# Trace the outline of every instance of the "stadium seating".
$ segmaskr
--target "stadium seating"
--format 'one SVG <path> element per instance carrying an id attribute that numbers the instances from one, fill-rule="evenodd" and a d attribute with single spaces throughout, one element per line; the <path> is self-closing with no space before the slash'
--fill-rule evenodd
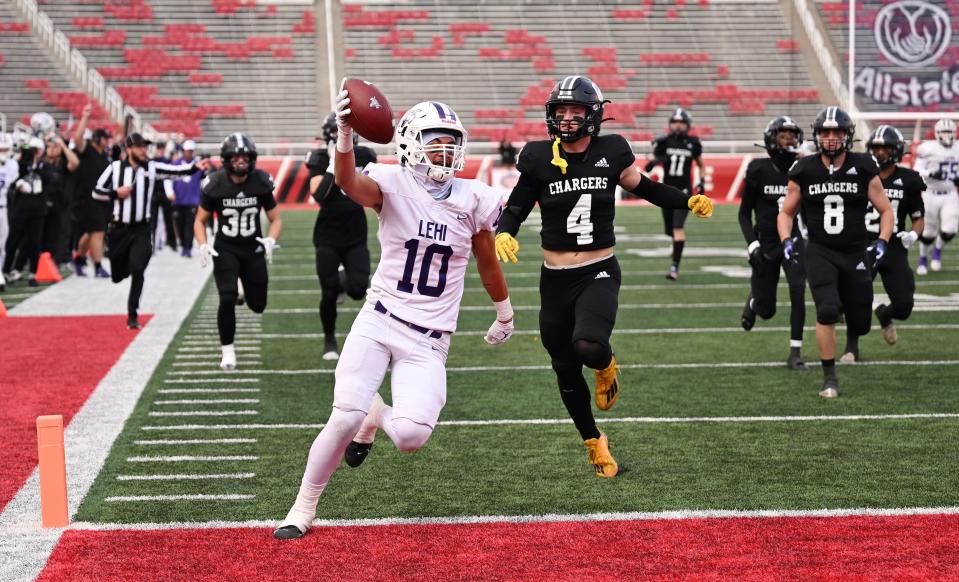
<path id="1" fill-rule="evenodd" d="M 613 102 L 606 112 L 617 119 L 609 125 L 636 141 L 644 141 L 663 131 L 670 109 L 679 106 L 690 108 L 697 133 L 712 140 L 756 140 L 769 118 L 782 113 L 810 121 L 822 104 L 777 2 L 755 0 L 710 5 L 708 1 L 656 3 L 644 2 L 641 8 L 565 1 L 527 0 L 521 6 L 506 0 L 433 2 L 428 0 L 410 0 L 399 9 L 372 2 L 345 2 L 343 10 L 348 75 L 372 80 L 389 96 L 397 114 L 426 97 L 447 102 L 465 119 L 474 140 L 498 140 L 505 135 L 516 141 L 544 138 L 543 105 L 552 83 L 569 74 L 590 74 Z"/>
<path id="2" fill-rule="evenodd" d="M 214 141 L 233 131 L 244 130 L 259 142 L 309 142 L 316 134 L 322 116 L 317 110 L 315 24 L 312 5 L 261 5 L 252 0 L 132 0 L 118 3 L 107 0 L 85 0 L 81 3 L 63 0 L 40 0 L 39 5 L 109 83 L 158 130 Z"/>

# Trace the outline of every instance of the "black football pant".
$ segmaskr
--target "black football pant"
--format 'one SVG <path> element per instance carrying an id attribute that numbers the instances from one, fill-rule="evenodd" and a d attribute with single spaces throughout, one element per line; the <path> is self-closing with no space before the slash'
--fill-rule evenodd
<path id="1" fill-rule="evenodd" d="M 146 222 L 129 225 L 121 223 L 115 223 L 110 226 L 107 234 L 112 282 L 118 283 L 127 277 L 131 277 L 131 285 L 128 297 L 128 314 L 136 316 L 144 283 L 144 274 L 152 255 L 151 226 Z"/>
<path id="2" fill-rule="evenodd" d="M 370 270 L 370 254 L 366 242 L 348 247 L 340 248 L 330 246 L 319 246 L 315 247 L 316 259 L 316 271 L 321 289 L 321 296 L 319 311 L 324 334 L 329 337 L 335 335 L 336 311 L 336 301 L 339 293 L 344 292 L 355 301 L 364 298 L 369 284 Z M 341 282 L 339 274 L 339 267 L 342 263 L 345 274 L 345 281 Z"/>
<path id="3" fill-rule="evenodd" d="M 36 274 L 40 246 L 46 209 L 44 201 L 38 197 L 30 195 L 18 194 L 9 213 L 10 229 L 5 248 L 5 257 L 3 267 L 3 272 L 9 272 L 14 269 L 18 271 L 23 270 L 28 262 L 32 273 Z"/>
<path id="4" fill-rule="evenodd" d="M 191 249 L 193 245 L 194 235 L 193 228 L 197 207 L 177 205 L 173 207 L 173 218 L 180 244 L 185 249 Z"/>
<path id="5" fill-rule="evenodd" d="M 805 291 L 806 283 L 804 243 L 800 239 L 798 260 L 795 264 L 785 260 L 780 245 L 776 243 L 761 244 L 760 252 L 771 260 L 767 260 L 758 267 L 753 267 L 751 278 L 751 296 L 753 300 L 753 309 L 760 318 L 767 320 L 776 315 L 777 291 L 781 270 L 785 272 L 789 288 L 791 340 L 802 340 L 805 321 Z"/>
<path id="6" fill-rule="evenodd" d="M 889 304 L 881 306 L 875 311 L 882 327 L 889 325 L 893 319 L 906 320 L 911 314 L 914 304 L 915 280 L 913 271 L 908 262 L 908 252 L 898 239 L 894 239 L 887 247 L 886 253 L 878 268 L 873 275 L 873 279 L 877 274 L 881 276 L 884 288 L 890 300 Z"/>
<path id="7" fill-rule="evenodd" d="M 175 250 L 177 249 L 177 242 L 176 235 L 172 213 L 172 201 L 168 198 L 163 190 L 162 185 L 158 184 L 158 188 L 152 197 L 151 202 L 151 219 L 153 230 L 155 231 L 160 213 L 162 212 L 164 223 L 166 241 L 166 245 Z"/>
<path id="8" fill-rule="evenodd" d="M 265 257 L 261 246 L 243 247 L 222 244 L 214 247 L 219 254 L 214 259 L 214 276 L 219 296 L 217 319 L 218 328 L 221 345 L 229 345 L 234 343 L 236 327 L 236 302 L 239 295 L 237 281 L 241 280 L 244 288 L 246 305 L 255 313 L 263 313 L 267 304 L 268 282 L 268 273 Z"/>
<path id="9" fill-rule="evenodd" d="M 562 400 L 583 440 L 600 437 L 592 414 L 590 391 L 583 374 L 583 365 L 595 369 L 604 369 L 611 363 L 612 351 L 609 341 L 615 322 L 618 305 L 618 294 L 621 283 L 621 270 L 616 257 L 611 257 L 588 265 L 564 269 L 541 268 L 540 288 L 541 302 L 539 321 L 541 340 L 551 358 L 552 368 L 556 374 Z"/>
<path id="10" fill-rule="evenodd" d="M 849 333 L 858 336 L 866 335 L 869 331 L 871 324 L 873 293 L 872 282 L 873 275 L 868 254 L 864 248 L 851 251 L 840 251 L 809 242 L 806 248 L 806 269 L 807 277 L 817 312 L 817 322 L 826 325 L 834 325 L 839 320 L 840 312 L 844 312 Z"/>

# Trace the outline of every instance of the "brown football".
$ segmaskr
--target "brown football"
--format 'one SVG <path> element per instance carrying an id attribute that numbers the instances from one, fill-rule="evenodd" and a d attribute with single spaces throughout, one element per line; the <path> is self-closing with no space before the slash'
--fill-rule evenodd
<path id="1" fill-rule="evenodd" d="M 387 144 L 393 139 L 394 130 L 393 125 L 393 114 L 389 103 L 384 94 L 373 84 L 359 79 L 347 78 L 342 87 L 348 91 L 350 102 L 349 107 L 352 111 L 346 120 L 359 135 L 368 140 L 376 143 Z"/>

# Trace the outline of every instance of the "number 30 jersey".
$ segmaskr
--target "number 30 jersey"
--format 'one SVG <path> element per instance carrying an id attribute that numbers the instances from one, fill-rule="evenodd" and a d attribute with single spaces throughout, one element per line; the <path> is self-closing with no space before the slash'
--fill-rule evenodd
<path id="1" fill-rule="evenodd" d="M 795 162 L 789 172 L 789 179 L 800 186 L 802 196 L 801 211 L 811 242 L 842 251 L 856 250 L 866 245 L 866 211 L 868 200 L 868 184 L 879 172 L 878 166 L 870 154 L 846 153 L 844 163 L 831 173 L 818 154 L 805 157 Z"/>
<path id="2" fill-rule="evenodd" d="M 272 177 L 266 172 L 255 168 L 244 183 L 237 184 L 230 180 L 225 170 L 220 169 L 207 176 L 201 184 L 201 196 L 200 207 L 218 216 L 218 229 L 214 246 L 218 248 L 224 244 L 236 247 L 252 249 L 260 244 L 255 239 L 261 236 L 260 209 L 271 210 L 277 206 L 273 193 L 274 187 Z"/>
<path id="3" fill-rule="evenodd" d="M 455 331 L 463 292 L 467 267 L 472 250 L 472 237 L 481 231 L 495 232 L 502 209 L 502 197 L 489 186 L 476 180 L 453 178 L 450 196 L 436 201 L 409 171 L 396 165 L 372 163 L 362 171 L 377 183 L 383 195 L 383 203 L 379 213 L 378 238 L 382 251 L 366 297 L 369 303 L 380 302 L 390 313 L 403 320 L 429 329 L 451 333 Z"/>
<path id="4" fill-rule="evenodd" d="M 620 135 L 595 136 L 586 152 L 577 154 L 561 153 L 567 164 L 565 173 L 553 163 L 552 142 L 548 140 L 528 142 L 520 154 L 517 167 L 521 175 L 509 198 L 501 230 L 515 236 L 521 222 L 525 220 L 538 201 L 542 216 L 541 244 L 544 249 L 556 251 L 582 251 L 614 247 L 615 192 L 623 171 L 636 161 L 627 141 Z"/>

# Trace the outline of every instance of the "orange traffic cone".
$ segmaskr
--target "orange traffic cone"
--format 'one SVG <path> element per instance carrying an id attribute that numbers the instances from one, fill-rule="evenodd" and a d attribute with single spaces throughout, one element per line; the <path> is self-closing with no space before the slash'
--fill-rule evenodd
<path id="1" fill-rule="evenodd" d="M 49 283 L 53 283 L 62 281 L 62 277 L 56 265 L 52 259 L 50 252 L 45 252 L 40 255 L 37 270 L 35 274 L 35 278 L 38 282 Z"/>
<path id="2" fill-rule="evenodd" d="M 6 317 L 8 314 L 8 312 L 1 298 L 0 301 L 0 318 Z"/>

